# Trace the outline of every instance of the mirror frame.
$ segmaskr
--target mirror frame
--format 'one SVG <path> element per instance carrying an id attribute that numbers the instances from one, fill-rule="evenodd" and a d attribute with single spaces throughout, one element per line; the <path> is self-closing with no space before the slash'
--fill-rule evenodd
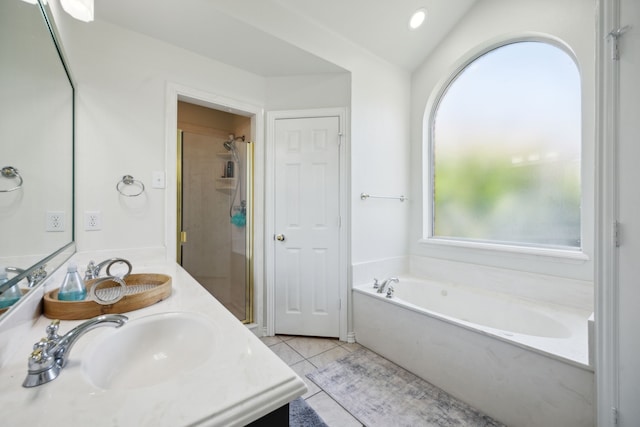
<path id="1" fill-rule="evenodd" d="M 22 303 L 27 295 L 36 289 L 42 286 L 51 275 L 57 269 L 75 253 L 75 162 L 76 108 L 76 90 L 62 47 L 57 29 L 53 20 L 51 10 L 49 6 L 44 4 L 43 0 L 37 0 L 37 5 L 49 33 L 55 49 L 57 53 L 71 89 L 71 114 L 72 118 L 71 141 L 71 164 L 72 168 L 71 179 L 71 241 L 53 252 L 15 276 L 9 279 L 3 287 L 7 289 L 21 281 L 34 272 L 48 263 L 54 263 L 48 266 L 48 270 L 46 276 L 31 288 L 29 288 L 27 293 L 4 312 L 0 314 L 0 317 L 12 311 Z"/>

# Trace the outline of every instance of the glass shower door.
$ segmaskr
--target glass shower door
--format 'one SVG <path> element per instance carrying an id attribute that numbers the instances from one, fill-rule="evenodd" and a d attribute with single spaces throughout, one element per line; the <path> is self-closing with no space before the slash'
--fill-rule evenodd
<path id="1" fill-rule="evenodd" d="M 252 322 L 251 223 L 252 145 L 239 139 L 232 145 L 228 144 L 230 134 L 220 135 L 181 131 L 179 137 L 179 170 L 178 197 L 179 215 L 178 262 L 210 293 L 240 320 L 246 323 Z"/>

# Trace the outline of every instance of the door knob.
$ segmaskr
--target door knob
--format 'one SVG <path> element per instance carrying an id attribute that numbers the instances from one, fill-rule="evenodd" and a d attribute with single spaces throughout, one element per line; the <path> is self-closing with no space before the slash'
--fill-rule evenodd
<path id="1" fill-rule="evenodd" d="M 283 234 L 279 234 L 275 236 L 275 239 L 282 242 L 283 241 L 285 241 L 285 236 Z"/>

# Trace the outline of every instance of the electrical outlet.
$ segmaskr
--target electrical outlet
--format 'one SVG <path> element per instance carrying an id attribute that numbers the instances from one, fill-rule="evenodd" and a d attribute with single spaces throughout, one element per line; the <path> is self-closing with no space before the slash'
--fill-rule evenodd
<path id="1" fill-rule="evenodd" d="M 50 232 L 61 232 L 65 231 L 65 212 L 61 211 L 46 211 L 46 222 L 45 231 Z"/>
<path id="2" fill-rule="evenodd" d="M 101 215 L 100 211 L 85 211 L 84 216 L 84 220 L 85 230 L 90 231 L 95 231 L 101 229 Z"/>

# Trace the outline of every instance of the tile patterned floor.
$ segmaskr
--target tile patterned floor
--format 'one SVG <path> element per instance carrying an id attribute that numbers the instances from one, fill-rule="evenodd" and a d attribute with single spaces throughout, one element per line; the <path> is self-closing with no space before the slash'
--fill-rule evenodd
<path id="1" fill-rule="evenodd" d="M 306 382 L 308 389 L 307 393 L 302 396 L 306 401 L 330 427 L 362 427 L 362 424 L 321 389 L 307 378 L 306 374 L 324 366 L 329 363 L 359 348 L 360 344 L 350 344 L 333 339 L 322 338 L 287 336 L 280 335 L 272 337 L 264 337 L 260 339 L 268 346 Z"/>

